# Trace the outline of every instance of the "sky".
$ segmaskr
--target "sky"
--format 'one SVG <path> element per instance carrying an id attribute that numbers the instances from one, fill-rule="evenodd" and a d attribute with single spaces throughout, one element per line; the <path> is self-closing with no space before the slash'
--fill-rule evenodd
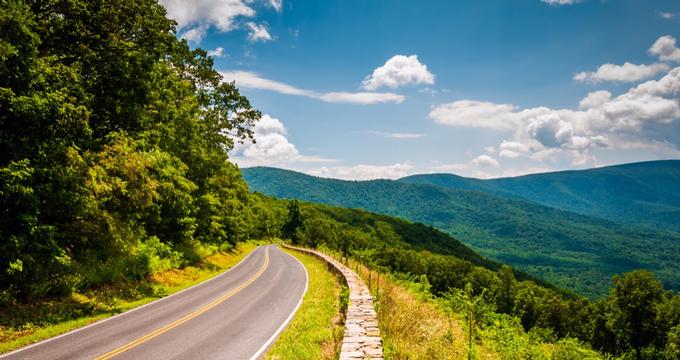
<path id="1" fill-rule="evenodd" d="M 254 129 L 256 142 L 237 145 L 229 154 L 240 167 L 275 166 L 319 176 L 347 179 L 397 178 L 418 173 L 449 173 L 482 179 L 568 169 L 579 169 L 638 161 L 680 158 L 680 42 L 680 2 L 673 0 L 552 0 L 362 1 L 226 0 L 159 0 L 177 24 L 177 36 L 208 51 L 225 81 L 232 81 L 264 116 Z"/>

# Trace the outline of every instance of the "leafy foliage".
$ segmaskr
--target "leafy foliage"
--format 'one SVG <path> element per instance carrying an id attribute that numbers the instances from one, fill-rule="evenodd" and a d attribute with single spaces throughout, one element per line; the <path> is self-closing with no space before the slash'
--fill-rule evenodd
<path id="1" fill-rule="evenodd" d="M 257 205 L 261 201 L 249 194 L 236 166 L 229 163 L 226 153 L 236 141 L 252 138 L 252 127 L 260 115 L 231 83 L 224 83 L 212 66 L 212 61 L 202 49 L 191 50 L 185 41 L 176 40 L 174 22 L 165 17 L 165 9 L 153 0 L 84 1 L 80 0 L 50 1 L 2 0 L 0 10 L 0 209 L 2 216 L 0 220 L 0 302 L 29 299 L 129 279 L 141 279 L 152 272 L 196 261 L 203 243 L 229 247 L 263 231 L 252 226 L 258 216 L 266 216 Z"/>

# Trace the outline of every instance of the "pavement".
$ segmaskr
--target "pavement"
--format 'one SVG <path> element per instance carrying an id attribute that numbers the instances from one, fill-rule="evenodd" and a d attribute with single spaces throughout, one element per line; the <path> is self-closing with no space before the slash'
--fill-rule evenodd
<path id="1" fill-rule="evenodd" d="M 249 360 L 261 357 L 294 315 L 307 288 L 307 272 L 298 260 L 273 245 L 259 247 L 233 268 L 211 279 L 177 293 L 112 317 L 4 355 L 0 359 L 48 359 L 52 360 L 93 359 L 101 360 L 110 359 L 210 359 Z"/>

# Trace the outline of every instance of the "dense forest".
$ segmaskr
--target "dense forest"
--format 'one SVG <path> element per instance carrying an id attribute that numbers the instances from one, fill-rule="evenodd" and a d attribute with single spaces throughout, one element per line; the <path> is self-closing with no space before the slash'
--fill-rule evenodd
<path id="1" fill-rule="evenodd" d="M 236 142 L 252 139 L 252 127 L 261 116 L 238 91 L 234 84 L 222 82 L 205 50 L 193 49 L 176 37 L 174 22 L 166 18 L 164 9 L 153 0 L 87 1 L 83 0 L 43 1 L 0 0 L 0 225 L 0 311 L 10 312 L 13 304 L 60 297 L 72 291 L 146 277 L 161 270 L 181 267 L 198 261 L 206 252 L 227 250 L 244 240 L 281 237 L 309 247 L 325 246 L 361 260 L 381 269 L 428 282 L 432 293 L 441 297 L 468 287 L 471 295 L 529 331 L 540 332 L 549 338 L 577 338 L 605 352 L 630 358 L 673 359 L 680 357 L 680 296 L 666 290 L 649 272 L 637 271 L 615 277 L 610 295 L 595 302 L 545 284 L 527 275 L 482 257 L 448 235 L 430 227 L 382 215 L 315 204 L 288 202 L 250 192 L 238 169 L 226 155 Z"/>
<path id="2" fill-rule="evenodd" d="M 259 167 L 242 169 L 243 175 L 252 190 L 281 198 L 296 199 L 344 207 L 357 208 L 399 217 L 433 226 L 464 242 L 483 255 L 514 266 L 533 275 L 592 298 L 606 295 L 613 275 L 641 268 L 653 271 L 668 289 L 680 290 L 680 232 L 628 226 L 543 205 L 517 197 L 506 197 L 471 189 L 452 189 L 447 187 L 390 180 L 352 181 L 319 178 L 287 170 Z"/>

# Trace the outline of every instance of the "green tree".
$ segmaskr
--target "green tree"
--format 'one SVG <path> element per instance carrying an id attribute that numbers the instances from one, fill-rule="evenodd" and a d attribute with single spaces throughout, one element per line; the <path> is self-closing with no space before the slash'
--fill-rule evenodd
<path id="1" fill-rule="evenodd" d="M 503 265 L 498 272 L 498 276 L 500 281 L 498 292 L 497 306 L 499 311 L 507 314 L 511 313 L 514 306 L 514 301 L 516 282 L 512 268 L 506 265 Z"/>
<path id="2" fill-rule="evenodd" d="M 285 221 L 282 227 L 282 235 L 286 238 L 290 240 L 293 245 L 298 245 L 300 242 L 300 235 L 302 230 L 303 232 L 305 225 L 301 212 L 299 203 L 297 200 L 293 200 L 288 203 L 288 213 Z"/>
<path id="3" fill-rule="evenodd" d="M 467 283 L 462 291 L 459 289 L 451 291 L 447 296 L 450 305 L 454 311 L 463 312 L 465 320 L 467 324 L 469 341 L 468 348 L 468 359 L 472 359 L 473 353 L 473 345 L 476 334 L 477 328 L 486 321 L 490 314 L 495 310 L 493 304 L 486 302 L 484 295 L 486 289 L 479 295 L 475 295 L 473 289 L 472 284 Z"/>
<path id="4" fill-rule="evenodd" d="M 652 344 L 658 335 L 656 320 L 656 307 L 662 299 L 663 291 L 661 283 L 655 279 L 652 273 L 642 270 L 638 270 L 614 277 L 614 287 L 611 291 L 610 296 L 612 307 L 608 325 L 616 335 L 619 352 L 625 352 L 632 348 L 637 359 L 642 359 L 642 349 Z"/>

